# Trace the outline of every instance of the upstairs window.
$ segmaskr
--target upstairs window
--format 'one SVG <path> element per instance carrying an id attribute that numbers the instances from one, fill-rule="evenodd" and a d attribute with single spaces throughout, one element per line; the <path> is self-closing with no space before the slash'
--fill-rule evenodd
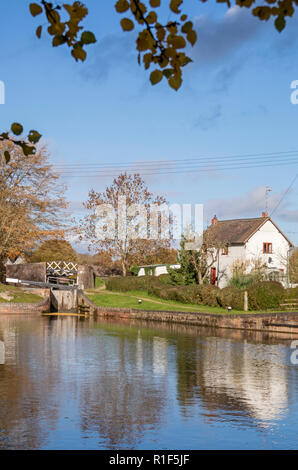
<path id="1" fill-rule="evenodd" d="M 263 253 L 266 254 L 272 254 L 272 243 L 263 243 Z"/>
<path id="2" fill-rule="evenodd" d="M 222 248 L 221 254 L 224 255 L 228 255 L 229 249 L 228 251 L 228 246 L 226 246 Z"/>

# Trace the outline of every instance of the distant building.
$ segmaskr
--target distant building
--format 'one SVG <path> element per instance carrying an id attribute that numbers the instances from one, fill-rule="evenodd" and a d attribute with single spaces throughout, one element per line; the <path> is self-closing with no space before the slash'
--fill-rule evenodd
<path id="1" fill-rule="evenodd" d="M 9 258 L 8 257 L 4 264 L 6 266 L 11 265 L 26 264 L 26 262 L 25 258 L 21 255 L 19 255 L 13 261 Z"/>
<path id="2" fill-rule="evenodd" d="M 162 274 L 168 274 L 167 268 L 167 264 L 158 264 L 154 265 L 149 265 L 139 266 L 138 276 L 151 275 L 158 276 Z M 169 266 L 174 269 L 178 269 L 180 268 L 180 264 L 171 264 Z"/>
<path id="3" fill-rule="evenodd" d="M 216 216 L 212 220 L 212 224 L 208 227 L 206 232 L 214 242 L 215 247 L 220 246 L 217 259 L 212 266 L 210 272 L 210 280 L 211 284 L 217 285 L 222 288 L 226 286 L 233 275 L 233 270 L 235 267 L 235 263 L 239 262 L 246 266 L 246 275 L 250 272 L 257 262 L 261 265 L 265 266 L 266 273 L 266 277 L 273 280 L 279 280 L 285 284 L 287 281 L 288 265 L 289 257 L 294 246 L 291 242 L 281 230 L 266 213 L 262 213 L 262 217 L 256 218 L 236 219 L 219 221 Z"/>

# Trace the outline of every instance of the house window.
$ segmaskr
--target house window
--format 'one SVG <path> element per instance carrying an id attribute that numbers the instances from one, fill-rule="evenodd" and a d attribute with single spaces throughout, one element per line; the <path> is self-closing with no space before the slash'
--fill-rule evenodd
<path id="1" fill-rule="evenodd" d="M 224 255 L 228 255 L 228 250 L 229 252 L 228 247 L 229 246 L 226 246 L 222 248 L 221 254 Z"/>
<path id="2" fill-rule="evenodd" d="M 263 243 L 263 253 L 266 254 L 271 254 L 272 252 L 272 243 Z"/>

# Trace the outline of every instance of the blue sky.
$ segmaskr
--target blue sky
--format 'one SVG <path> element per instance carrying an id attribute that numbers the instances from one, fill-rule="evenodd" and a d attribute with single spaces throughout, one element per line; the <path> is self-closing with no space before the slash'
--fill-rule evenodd
<path id="1" fill-rule="evenodd" d="M 37 128 L 43 135 L 43 140 L 48 146 L 53 164 L 91 164 L 164 161 L 205 157 L 223 158 L 230 155 L 257 154 L 297 150 L 298 107 L 290 103 L 290 83 L 298 78 L 297 56 L 297 18 L 289 19 L 286 30 L 279 34 L 274 28 L 272 22 L 261 22 L 245 9 L 234 7 L 229 12 L 225 5 L 186 0 L 184 9 L 194 21 L 198 36 L 197 45 L 189 51 L 195 62 L 185 69 L 183 87 L 176 93 L 164 83 L 151 87 L 148 73 L 138 65 L 135 47 L 136 31 L 123 34 L 119 22 L 121 17 L 116 13 L 111 0 L 86 0 L 90 15 L 83 25 L 96 33 L 98 44 L 89 47 L 87 61 L 83 64 L 76 64 L 66 47 L 52 48 L 47 33 L 38 41 L 34 32 L 40 21 L 29 16 L 28 1 L 12 0 L 1 7 L 2 17 L 8 19 L 1 24 L 2 39 L 0 77 L 6 86 L 6 104 L 0 106 L 1 129 L 6 130 L 13 121 L 21 122 L 26 129 Z M 209 171 L 145 176 L 145 180 L 154 192 L 164 194 L 171 203 L 204 203 L 206 224 L 215 213 L 220 219 L 260 216 L 265 206 L 265 185 L 270 186 L 269 212 L 275 207 L 298 171 L 297 164 L 270 167 L 219 171 L 215 168 Z M 76 216 L 80 214 L 81 206 L 91 188 L 101 192 L 113 179 L 108 177 L 83 176 L 83 170 L 81 176 L 62 178 L 68 187 L 67 195 Z M 294 243 L 298 245 L 298 179 L 273 215 L 274 219 Z"/>

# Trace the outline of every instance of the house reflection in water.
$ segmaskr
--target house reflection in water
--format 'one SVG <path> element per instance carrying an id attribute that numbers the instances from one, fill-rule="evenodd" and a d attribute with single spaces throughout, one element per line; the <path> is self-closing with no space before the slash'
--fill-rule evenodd
<path id="1" fill-rule="evenodd" d="M 184 360 L 186 366 L 182 366 L 185 349 L 178 361 L 178 369 L 180 376 L 178 383 L 179 399 L 186 415 L 192 413 L 191 409 L 195 396 L 200 399 L 206 417 L 211 421 L 218 418 L 219 413 L 229 414 L 232 421 L 234 420 L 237 412 L 237 419 L 246 419 L 248 423 L 254 421 L 258 426 L 265 427 L 275 420 L 281 419 L 288 407 L 288 380 L 286 363 L 287 359 L 286 348 L 281 348 L 276 355 L 276 348 L 270 345 L 249 343 L 245 341 L 237 342 L 227 338 L 215 337 L 207 337 L 203 342 L 199 339 L 188 343 L 188 348 L 191 343 L 195 351 L 194 355 L 187 354 L 188 359 Z M 191 364 L 186 362 L 190 360 Z"/>
<path id="2" fill-rule="evenodd" d="M 287 436 L 291 433 L 290 444 L 295 440 L 298 411 L 296 404 L 297 379 L 296 370 L 289 362 L 287 342 L 235 330 L 213 330 L 180 324 L 85 318 L 56 316 L 43 318 L 0 317 L 0 338 L 5 344 L 5 364 L 0 366 L 0 448 L 36 449 L 41 448 L 54 448 L 61 443 L 68 448 L 96 448 L 115 449 L 145 446 L 168 448 L 183 445 L 204 448 L 211 442 L 214 447 L 227 442 L 234 428 L 234 436 L 249 429 L 260 431 L 264 435 L 274 427 L 278 428 L 286 412 L 292 421 L 287 426 Z M 289 445 L 282 424 L 278 434 L 281 444 Z"/>
<path id="3" fill-rule="evenodd" d="M 0 340 L 0 365 L 3 365 L 5 362 L 5 346 L 4 342 Z"/>

